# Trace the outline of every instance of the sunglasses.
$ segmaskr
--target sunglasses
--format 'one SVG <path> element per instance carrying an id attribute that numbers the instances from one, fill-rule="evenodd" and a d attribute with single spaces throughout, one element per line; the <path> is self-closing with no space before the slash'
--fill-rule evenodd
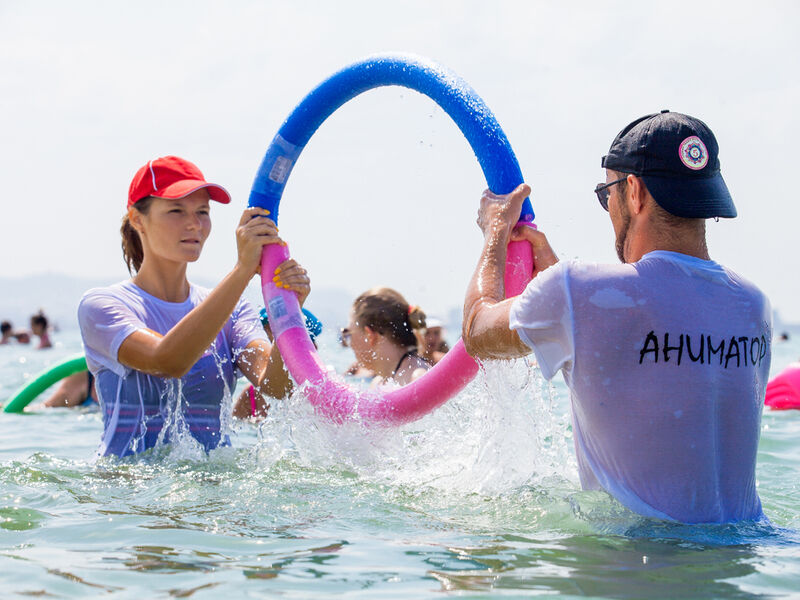
<path id="1" fill-rule="evenodd" d="M 352 335 L 349 328 L 341 328 L 339 337 L 341 342 L 344 347 L 349 347 Z"/>
<path id="2" fill-rule="evenodd" d="M 602 208 L 608 213 L 608 203 L 610 195 L 610 187 L 619 183 L 627 179 L 627 174 L 626 176 L 611 182 L 597 185 L 594 191 Z"/>

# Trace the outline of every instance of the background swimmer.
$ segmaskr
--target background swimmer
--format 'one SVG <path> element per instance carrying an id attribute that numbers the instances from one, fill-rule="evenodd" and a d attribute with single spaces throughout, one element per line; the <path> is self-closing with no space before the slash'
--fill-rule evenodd
<path id="1" fill-rule="evenodd" d="M 43 401 L 43 405 L 48 408 L 89 406 L 98 403 L 97 396 L 94 384 L 94 378 L 91 371 L 86 371 L 75 373 L 61 380 L 54 391 L 47 400 Z"/>
<path id="2" fill-rule="evenodd" d="M 418 307 L 409 305 L 403 296 L 391 288 L 377 287 L 364 292 L 354 301 L 348 326 L 342 340 L 347 342 L 355 354 L 357 367 L 385 381 L 389 380 L 401 384 L 410 383 L 431 367 L 419 354 L 420 340 L 419 333 L 425 326 L 425 313 Z"/>
<path id="3" fill-rule="evenodd" d="M 444 338 L 444 325 L 442 321 L 438 319 L 430 317 L 426 319 L 426 325 L 423 336 L 423 343 L 424 341 L 422 356 L 426 361 L 433 365 L 439 362 L 446 354 L 449 350 L 449 346 Z"/>
<path id="4" fill-rule="evenodd" d="M 233 410 L 233 415 L 238 418 L 244 419 L 252 417 L 265 417 L 270 407 L 269 402 L 250 384 L 237 398 Z M 323 327 L 322 322 L 308 309 L 302 308 L 305 325 L 312 343 L 317 348 L 316 337 L 322 333 Z M 263 327 L 271 343 L 275 343 L 266 309 L 262 308 L 259 314 Z M 291 380 L 286 394 L 291 392 Z"/>
<path id="5" fill-rule="evenodd" d="M 48 330 L 49 324 L 48 319 L 41 310 L 32 316 L 31 315 L 30 324 L 32 333 L 39 338 L 39 344 L 36 349 L 44 349 L 53 347 L 50 339 Z"/>
<path id="6" fill-rule="evenodd" d="M 3 336 L 0 340 L 0 345 L 10 344 L 13 341 L 23 344 L 30 343 L 30 337 L 27 331 L 14 331 L 12 323 L 9 321 L 3 321 L 0 325 L 0 332 Z"/>

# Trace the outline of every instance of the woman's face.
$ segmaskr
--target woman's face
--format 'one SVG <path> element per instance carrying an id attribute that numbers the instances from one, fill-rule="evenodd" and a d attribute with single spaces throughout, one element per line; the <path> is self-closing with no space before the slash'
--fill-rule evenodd
<path id="1" fill-rule="evenodd" d="M 207 189 L 200 189 L 183 198 L 174 200 L 154 198 L 147 214 L 140 214 L 137 229 L 142 239 L 145 258 L 150 253 L 175 262 L 193 262 L 198 259 L 211 229 L 209 198 Z"/>
<path id="2" fill-rule="evenodd" d="M 436 350 L 441 345 L 442 339 L 442 331 L 441 327 L 431 327 L 426 329 L 424 336 L 424 340 L 426 345 L 426 348 L 430 351 Z"/>
<path id="3" fill-rule="evenodd" d="M 360 366 L 369 367 L 374 359 L 374 352 L 370 341 L 369 332 L 357 322 L 355 314 L 351 312 L 348 328 L 350 336 L 349 341 L 349 345 L 353 351 L 356 359 Z"/>

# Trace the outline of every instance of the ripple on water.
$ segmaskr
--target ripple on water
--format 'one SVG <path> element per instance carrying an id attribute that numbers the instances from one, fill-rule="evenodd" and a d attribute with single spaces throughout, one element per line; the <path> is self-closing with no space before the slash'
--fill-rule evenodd
<path id="1" fill-rule="evenodd" d="M 716 527 L 686 526 L 643 520 L 601 493 L 581 491 L 577 482 L 564 384 L 550 385 L 521 363 L 492 364 L 458 397 L 422 420 L 400 428 L 372 428 L 355 423 L 340 428 L 318 418 L 300 396 L 276 405 L 262 425 L 230 424 L 233 446 L 204 454 L 179 442 L 130 460 L 90 460 L 100 432 L 98 417 L 59 410 L 0 421 L 0 434 L 13 441 L 0 451 L 0 525 L 0 570 L 6 590 L 22 593 L 81 596 L 120 594 L 205 598 L 225 593 L 237 596 L 279 594 L 301 597 L 359 593 L 374 596 L 424 596 L 436 591 L 482 595 L 513 593 L 608 597 L 759 597 L 793 591 L 800 568 L 800 547 L 795 533 L 766 523 Z M 800 480 L 796 415 L 766 415 L 758 470 L 766 513 L 783 526 L 797 522 L 796 481 Z M 36 432 L 19 432 L 36 419 Z M 26 451 L 41 439 L 41 449 Z"/>
<path id="2" fill-rule="evenodd" d="M 46 514 L 39 511 L 28 508 L 23 508 L 15 506 L 0 507 L 0 528 L 13 531 L 21 531 L 34 529 L 40 527 L 47 518 Z"/>

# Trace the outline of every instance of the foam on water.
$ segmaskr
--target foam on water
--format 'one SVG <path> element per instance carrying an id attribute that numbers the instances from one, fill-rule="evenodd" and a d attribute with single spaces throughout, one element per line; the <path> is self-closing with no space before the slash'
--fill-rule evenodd
<path id="1" fill-rule="evenodd" d="M 423 489 L 429 487 L 466 493 L 496 494 L 564 472 L 564 457 L 568 455 L 565 416 L 556 416 L 553 390 L 522 361 L 510 363 L 492 363 L 458 396 L 433 413 L 420 420 L 402 427 L 377 427 L 355 422 L 334 424 L 315 414 L 301 390 L 285 402 L 273 403 L 268 419 L 259 428 L 258 454 L 264 461 L 279 460 L 290 448 L 303 466 L 344 468 L 370 481 Z M 269 462 L 260 464 L 260 468 L 269 468 Z"/>

